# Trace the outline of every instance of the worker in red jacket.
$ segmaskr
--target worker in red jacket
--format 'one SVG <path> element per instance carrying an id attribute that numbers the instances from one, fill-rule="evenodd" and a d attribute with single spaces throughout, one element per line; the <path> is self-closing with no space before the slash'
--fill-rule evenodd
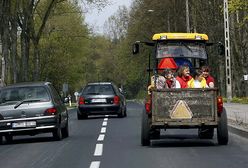
<path id="1" fill-rule="evenodd" d="M 176 78 L 176 88 L 187 88 L 188 86 L 187 84 L 190 79 L 192 78 L 190 74 L 190 68 L 187 66 L 181 66 L 178 70 L 178 76 Z"/>
<path id="2" fill-rule="evenodd" d="M 210 74 L 210 70 L 209 66 L 203 66 L 202 65 L 201 70 L 203 74 L 203 78 L 204 77 L 206 81 L 208 86 L 211 88 L 215 87 L 214 86 L 214 79 Z"/>

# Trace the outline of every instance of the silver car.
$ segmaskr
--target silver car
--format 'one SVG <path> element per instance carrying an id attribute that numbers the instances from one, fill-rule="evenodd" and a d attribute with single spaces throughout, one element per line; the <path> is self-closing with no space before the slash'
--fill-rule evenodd
<path id="1" fill-rule="evenodd" d="M 2 143 L 4 136 L 7 143 L 11 143 L 13 139 L 13 136 L 20 135 L 35 135 L 41 133 L 51 132 L 53 136 L 54 140 L 61 140 L 61 139 L 69 136 L 68 123 L 68 112 L 60 96 L 51 83 L 47 82 L 37 82 L 33 83 L 24 83 L 16 84 L 4 87 L 0 89 L 0 143 Z"/>

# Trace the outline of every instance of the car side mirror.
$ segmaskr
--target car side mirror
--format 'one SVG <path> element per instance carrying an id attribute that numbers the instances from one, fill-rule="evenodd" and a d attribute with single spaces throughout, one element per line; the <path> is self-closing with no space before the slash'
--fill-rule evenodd
<path id="1" fill-rule="evenodd" d="M 218 44 L 218 54 L 220 55 L 224 55 L 225 53 L 225 47 L 220 41 Z"/>
<path id="2" fill-rule="evenodd" d="M 132 50 L 133 54 L 134 55 L 139 53 L 139 43 L 135 42 L 133 45 L 133 46 Z"/>

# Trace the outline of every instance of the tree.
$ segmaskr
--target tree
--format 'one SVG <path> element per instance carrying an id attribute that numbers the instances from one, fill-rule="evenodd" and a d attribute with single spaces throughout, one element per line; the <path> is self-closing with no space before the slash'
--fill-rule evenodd
<path id="1" fill-rule="evenodd" d="M 1 44 L 3 44 L 2 50 L 3 58 L 1 69 L 1 76 L 6 83 L 13 83 L 23 81 L 38 80 L 42 79 L 47 67 L 43 61 L 48 57 L 43 52 L 45 49 L 46 53 L 49 49 L 45 48 L 40 48 L 40 42 L 48 44 L 52 44 L 43 37 L 50 33 L 54 30 L 58 30 L 57 27 L 50 27 L 47 24 L 48 20 L 64 14 L 73 15 L 75 14 L 73 22 L 70 26 L 77 25 L 81 25 L 76 29 L 81 30 L 71 35 L 70 38 L 75 41 L 75 46 L 82 43 L 88 48 L 89 39 L 89 31 L 82 17 L 83 13 L 81 9 L 71 1 L 59 0 L 47 0 L 43 1 L 37 0 L 20 0 L 16 1 L 2 0 L 0 3 L 0 26 Z M 82 0 L 84 5 L 95 4 L 96 7 L 100 8 L 107 4 L 107 0 Z M 71 54 L 78 55 L 72 52 L 83 51 L 79 47 L 86 50 L 81 54 L 85 55 L 88 51 L 86 48 L 79 46 L 77 47 L 70 47 L 76 51 L 72 51 L 66 52 L 70 58 Z M 60 13 L 55 13 L 55 8 L 59 9 L 62 6 L 68 6 L 72 11 L 61 10 Z M 59 47 L 66 48 L 65 46 L 61 45 L 57 46 L 55 45 L 50 48 L 53 53 L 57 51 Z M 83 39 L 88 37 L 87 41 L 77 39 Z M 75 76 L 70 80 L 76 81 Z M 60 22 L 63 23 L 64 19 L 60 19 Z M 74 58 L 73 61 L 78 62 Z M 65 74 L 68 76 L 71 74 Z"/>
<path id="2" fill-rule="evenodd" d="M 234 95 L 239 96 L 248 96 L 248 87 L 246 83 L 247 82 L 243 80 L 243 75 L 248 74 L 248 57 L 247 59 L 248 52 L 248 48 L 247 50 L 248 44 L 248 2 L 245 0 L 231 0 L 229 3 L 230 18 L 230 22 L 231 38 L 232 39 L 231 43 L 232 47 L 231 49 L 233 62 L 232 61 L 233 77 L 233 85 Z"/>
<path id="3" fill-rule="evenodd" d="M 48 19 L 46 26 L 40 40 L 39 48 L 40 58 L 40 72 L 39 70 L 41 80 L 47 80 L 52 82 L 58 87 L 56 88 L 61 88 L 63 83 L 68 83 L 72 90 L 80 88 L 84 82 L 85 72 L 84 65 L 89 65 L 87 59 L 90 52 L 90 40 L 89 31 L 79 10 L 76 6 L 67 2 L 63 2 L 56 6 L 54 10 L 54 15 Z"/>
<path id="4" fill-rule="evenodd" d="M 112 41 L 117 42 L 125 38 L 127 32 L 129 20 L 129 15 L 128 10 L 126 6 L 120 6 L 115 14 L 108 18 L 108 19 L 104 24 L 105 31 L 104 29 L 104 31 L 108 38 L 112 39 Z"/>
<path id="5" fill-rule="evenodd" d="M 9 54 L 9 24 L 10 6 L 10 1 L 6 0 L 3 1 L 1 1 L 1 11 L 2 9 L 1 18 L 1 24 L 2 24 L 1 28 L 1 32 L 2 50 L 2 68 L 1 79 L 4 84 L 6 80 L 8 60 Z"/>

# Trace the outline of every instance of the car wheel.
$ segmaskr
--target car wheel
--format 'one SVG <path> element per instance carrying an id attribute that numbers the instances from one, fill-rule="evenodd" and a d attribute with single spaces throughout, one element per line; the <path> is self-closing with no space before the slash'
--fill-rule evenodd
<path id="1" fill-rule="evenodd" d="M 142 146 L 149 146 L 150 144 L 150 138 L 151 140 L 150 133 L 150 128 L 148 115 L 147 115 L 145 110 L 143 110 L 142 114 L 142 118 L 141 133 L 141 142 Z"/>
<path id="2" fill-rule="evenodd" d="M 124 117 L 127 117 L 127 110 L 125 106 L 124 113 Z"/>
<path id="3" fill-rule="evenodd" d="M 225 108 L 223 108 L 223 110 L 219 119 L 218 125 L 217 128 L 217 136 L 218 144 L 221 145 L 227 145 L 228 143 L 228 131 L 227 120 L 227 116 Z"/>
<path id="4" fill-rule="evenodd" d="M 62 127 L 61 133 L 62 131 L 62 137 L 65 138 L 69 137 L 69 130 L 68 121 L 67 121 L 66 125 L 63 129 Z"/>
<path id="5" fill-rule="evenodd" d="M 123 110 L 120 111 L 122 112 L 118 114 L 118 118 L 123 118 L 124 117 Z"/>
<path id="6" fill-rule="evenodd" d="M 11 144 L 13 141 L 13 135 L 5 135 L 5 139 L 7 144 Z"/>
<path id="7" fill-rule="evenodd" d="M 57 128 L 56 127 L 52 133 L 53 135 L 53 139 L 57 141 L 61 140 L 62 138 L 62 132 L 60 126 Z"/>
<path id="8" fill-rule="evenodd" d="M 125 109 L 121 108 L 121 112 L 119 113 L 118 114 L 118 118 L 122 118 L 125 117 Z"/>
<path id="9" fill-rule="evenodd" d="M 88 115 L 86 114 L 79 114 L 79 112 L 77 112 L 77 116 L 78 120 L 87 119 L 88 117 Z"/>
<path id="10" fill-rule="evenodd" d="M 0 139 L 0 145 L 3 144 L 3 136 L 1 134 Z"/>
<path id="11" fill-rule="evenodd" d="M 77 116 L 78 120 L 82 120 L 83 118 L 81 114 L 77 113 Z"/>

